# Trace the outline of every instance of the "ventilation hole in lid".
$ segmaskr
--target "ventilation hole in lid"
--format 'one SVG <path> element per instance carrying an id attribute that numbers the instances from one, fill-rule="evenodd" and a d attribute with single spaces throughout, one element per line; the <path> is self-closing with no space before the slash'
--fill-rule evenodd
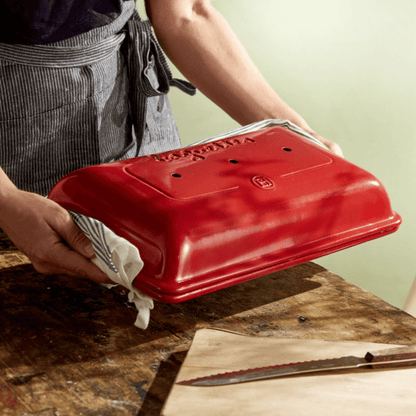
<path id="1" fill-rule="evenodd" d="M 181 175 L 176 173 L 172 173 L 171 176 L 176 178 L 180 178 L 181 176 Z"/>
<path id="2" fill-rule="evenodd" d="M 285 147 L 284 146 L 283 150 L 289 152 L 293 151 L 292 150 L 292 149 Z"/>
<path id="3" fill-rule="evenodd" d="M 231 159 L 230 158 L 229 162 L 234 164 L 238 164 L 239 162 L 237 160 Z"/>

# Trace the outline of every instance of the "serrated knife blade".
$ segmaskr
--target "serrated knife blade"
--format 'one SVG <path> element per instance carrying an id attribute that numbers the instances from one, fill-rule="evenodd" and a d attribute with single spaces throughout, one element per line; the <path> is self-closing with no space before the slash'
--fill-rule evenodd
<path id="1" fill-rule="evenodd" d="M 379 368 L 386 368 L 412 366 L 416 366 L 416 345 L 410 345 L 412 346 L 387 349 L 377 351 L 369 352 L 363 357 L 348 356 L 337 358 L 302 362 L 279 365 L 236 371 L 217 374 L 178 382 L 176 384 L 192 386 L 217 386 L 241 383 L 253 381 L 300 374 L 358 368 L 364 367 Z"/>

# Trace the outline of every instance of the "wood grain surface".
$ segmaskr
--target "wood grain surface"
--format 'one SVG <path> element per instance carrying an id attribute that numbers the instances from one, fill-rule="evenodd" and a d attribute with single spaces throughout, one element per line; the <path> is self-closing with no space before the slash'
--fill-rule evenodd
<path id="1" fill-rule="evenodd" d="M 0 237 L 0 414 L 6 416 L 76 416 L 159 415 L 161 409 L 197 329 L 212 327 L 258 336 L 362 341 L 405 345 L 416 341 L 416 319 L 314 263 L 307 263 L 179 304 L 164 304 L 156 302 L 148 329 L 141 330 L 133 326 L 137 313 L 133 305 L 128 303 L 125 292 L 117 287 L 109 290 L 95 283 L 62 275 L 42 275 L 36 272 L 26 257 L 4 235 Z"/>

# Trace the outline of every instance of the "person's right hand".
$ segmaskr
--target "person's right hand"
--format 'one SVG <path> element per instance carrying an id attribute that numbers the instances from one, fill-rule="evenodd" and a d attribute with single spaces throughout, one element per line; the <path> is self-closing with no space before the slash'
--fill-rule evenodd
<path id="1" fill-rule="evenodd" d="M 0 226 L 13 242 L 29 259 L 37 271 L 44 274 L 64 274 L 79 277 L 87 278 L 99 283 L 110 283 L 111 281 L 104 272 L 87 259 L 95 257 L 90 241 L 73 221 L 68 212 L 56 203 L 38 194 L 22 191 L 15 188 L 0 203 Z"/>

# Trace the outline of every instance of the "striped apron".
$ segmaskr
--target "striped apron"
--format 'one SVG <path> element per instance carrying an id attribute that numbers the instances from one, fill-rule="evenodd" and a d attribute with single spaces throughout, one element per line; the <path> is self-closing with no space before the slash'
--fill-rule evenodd
<path id="1" fill-rule="evenodd" d="M 18 188 L 45 195 L 62 176 L 82 167 L 180 148 L 181 142 L 167 96 L 170 86 L 176 86 L 192 96 L 197 91 L 189 82 L 173 79 L 165 57 L 152 32 L 150 22 L 141 20 L 136 10 L 134 1 L 125 1 L 120 16 L 109 25 L 94 29 L 84 34 L 49 45 L 18 45 L 0 44 L 0 165 Z"/>

